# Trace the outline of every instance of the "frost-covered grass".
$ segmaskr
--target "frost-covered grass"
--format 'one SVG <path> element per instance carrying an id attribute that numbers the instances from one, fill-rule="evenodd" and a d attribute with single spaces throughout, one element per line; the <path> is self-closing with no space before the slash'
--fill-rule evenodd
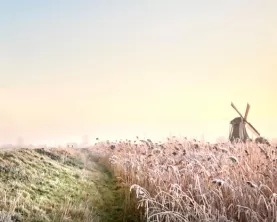
<path id="1" fill-rule="evenodd" d="M 38 222 L 57 221 L 119 221 L 122 216 L 122 211 L 120 207 L 121 202 L 120 197 L 116 192 L 116 188 L 111 173 L 103 166 L 96 161 L 88 150 L 79 150 L 69 149 L 63 150 L 55 149 L 51 150 L 39 149 L 18 149 L 14 150 L 0 150 L 0 221 L 34 221 Z M 113 209 L 115 204 L 118 209 Z"/>
<path id="2" fill-rule="evenodd" d="M 241 143 L 234 145 L 229 143 L 219 144 L 202 143 L 194 140 L 173 137 L 164 143 L 155 143 L 150 140 L 122 141 L 115 143 L 106 142 L 96 144 L 94 148 L 106 156 L 115 175 L 122 186 L 130 188 L 132 196 L 126 200 L 125 208 L 132 207 L 139 200 L 137 213 L 144 216 L 144 221 L 171 221 L 243 221 L 277 221 L 277 159 L 275 147 L 249 142 L 245 144 Z"/>

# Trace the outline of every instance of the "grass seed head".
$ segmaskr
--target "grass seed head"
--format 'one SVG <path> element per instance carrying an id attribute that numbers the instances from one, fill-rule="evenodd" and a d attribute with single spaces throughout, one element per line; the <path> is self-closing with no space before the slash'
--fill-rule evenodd
<path id="1" fill-rule="evenodd" d="M 234 163 L 238 163 L 238 161 L 237 157 L 233 156 L 230 156 L 229 159 Z"/>
<path id="2" fill-rule="evenodd" d="M 245 182 L 252 188 L 258 188 L 258 186 L 252 182 L 250 181 Z"/>

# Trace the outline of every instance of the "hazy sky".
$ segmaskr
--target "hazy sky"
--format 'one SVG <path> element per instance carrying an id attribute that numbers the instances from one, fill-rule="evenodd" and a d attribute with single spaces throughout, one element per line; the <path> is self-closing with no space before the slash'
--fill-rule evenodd
<path id="1" fill-rule="evenodd" d="M 158 138 L 170 135 L 197 136 L 204 134 L 205 139 L 213 139 L 219 136 L 228 136 L 229 122 L 237 115 L 230 105 L 232 100 L 243 114 L 248 101 L 251 106 L 248 119 L 265 137 L 277 137 L 277 101 L 276 97 L 277 69 L 277 1 L 244 0 L 188 1 L 120 0 L 116 1 L 70 0 L 12 0 L 8 1 L 0 0 L 0 99 L 1 103 L 0 116 L 0 143 L 15 142 L 18 136 L 22 136 L 26 142 L 43 143 L 47 142 L 80 141 L 82 136 L 87 134 L 92 138 L 98 137 L 105 139 L 124 139 L 138 135 L 143 137 Z"/>

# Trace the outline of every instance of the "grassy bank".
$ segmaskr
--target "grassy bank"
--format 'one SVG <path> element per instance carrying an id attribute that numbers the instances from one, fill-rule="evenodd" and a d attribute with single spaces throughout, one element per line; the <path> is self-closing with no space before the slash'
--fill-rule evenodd
<path id="1" fill-rule="evenodd" d="M 123 197 L 119 191 L 111 174 L 106 167 L 98 163 L 91 153 L 87 150 L 59 150 L 29 149 L 18 149 L 14 150 L 0 150 L 0 221 L 34 221 L 38 222 L 57 221 L 122 221 L 122 201 Z"/>

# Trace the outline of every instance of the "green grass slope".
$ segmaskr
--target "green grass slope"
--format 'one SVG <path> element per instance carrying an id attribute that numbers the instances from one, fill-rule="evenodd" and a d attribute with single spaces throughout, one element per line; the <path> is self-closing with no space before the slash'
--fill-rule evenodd
<path id="1" fill-rule="evenodd" d="M 122 221 L 122 198 L 118 191 L 111 174 L 104 166 L 97 163 L 91 154 L 81 150 L 72 155 L 66 151 L 60 152 L 41 149 L 18 149 L 14 150 L 4 150 L 0 151 L 0 221 L 19 221 L 41 222 L 54 221 L 102 221 L 106 222 L 113 221 Z"/>

